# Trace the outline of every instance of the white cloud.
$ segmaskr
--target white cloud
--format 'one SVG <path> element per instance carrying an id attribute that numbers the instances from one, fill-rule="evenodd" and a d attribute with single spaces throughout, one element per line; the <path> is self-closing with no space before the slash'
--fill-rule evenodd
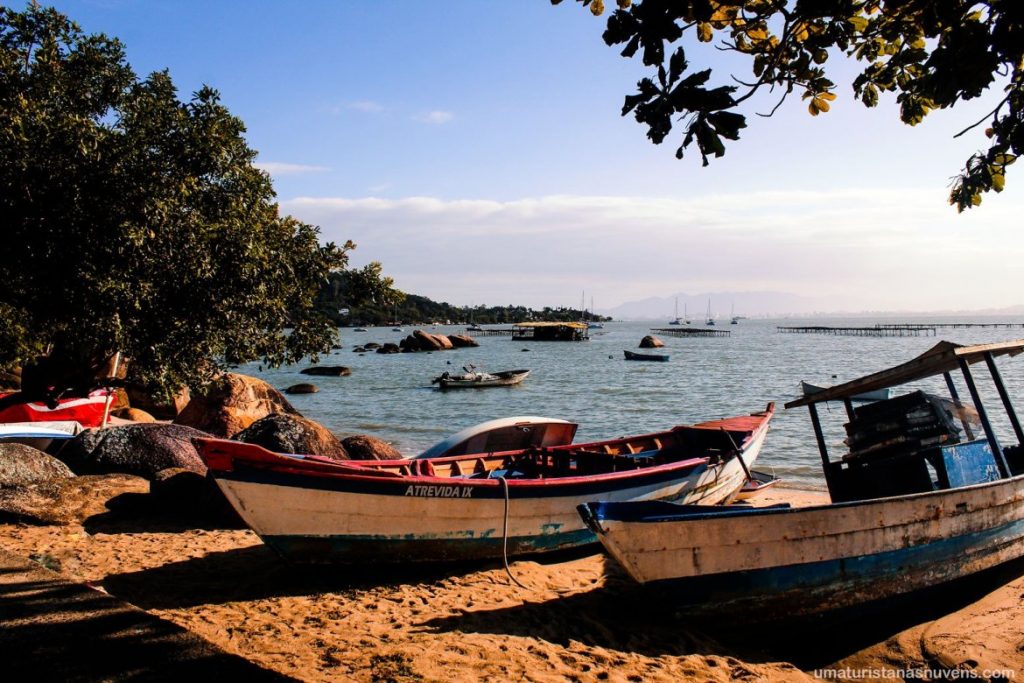
<path id="1" fill-rule="evenodd" d="M 414 116 L 414 120 L 424 123 L 440 125 L 450 122 L 454 118 L 454 114 L 452 112 L 439 110 L 432 111 Z"/>
<path id="2" fill-rule="evenodd" d="M 674 292 L 771 290 L 833 298 L 837 308 L 888 309 L 976 308 L 1021 303 L 1024 277 L 1023 244 L 1013 229 L 1022 206 L 992 202 L 967 215 L 957 215 L 936 191 L 859 189 L 828 192 L 763 192 L 684 199 L 599 196 L 552 196 L 503 201 L 480 199 L 448 200 L 420 196 L 391 200 L 375 198 L 299 198 L 283 203 L 282 209 L 322 228 L 325 239 L 357 242 L 356 261 L 380 260 L 400 288 L 449 302 L 522 303 L 535 306 L 569 304 L 582 288 L 594 293 L 604 306 Z M 955 280 L 955 288 L 941 285 Z"/>
<path id="3" fill-rule="evenodd" d="M 292 175 L 299 174 L 325 172 L 331 169 L 327 167 L 312 165 L 307 165 L 279 162 L 268 162 L 255 162 L 255 166 L 273 176 Z"/>
<path id="4" fill-rule="evenodd" d="M 381 104 L 374 101 L 365 100 L 361 101 L 352 102 L 347 105 L 348 109 L 369 113 L 375 113 L 384 111 L 385 107 Z"/>

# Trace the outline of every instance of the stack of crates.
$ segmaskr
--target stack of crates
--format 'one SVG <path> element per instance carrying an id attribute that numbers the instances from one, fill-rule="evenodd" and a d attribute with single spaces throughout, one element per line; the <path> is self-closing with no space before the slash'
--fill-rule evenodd
<path id="1" fill-rule="evenodd" d="M 945 407 L 941 401 L 920 391 L 915 392 L 887 400 L 868 404 L 854 409 L 854 419 L 845 426 L 847 434 L 846 442 L 850 450 L 844 457 L 845 461 L 867 461 L 912 454 L 935 447 L 957 443 L 960 439 L 960 430 L 954 421 L 954 417 Z"/>

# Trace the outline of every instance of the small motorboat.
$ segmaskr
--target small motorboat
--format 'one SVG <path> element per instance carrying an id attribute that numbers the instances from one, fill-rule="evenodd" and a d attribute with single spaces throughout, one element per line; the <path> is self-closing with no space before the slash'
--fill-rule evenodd
<path id="1" fill-rule="evenodd" d="M 510 370 L 491 373 L 477 370 L 472 366 L 466 366 L 464 374 L 453 374 L 446 372 L 432 380 L 432 384 L 438 384 L 440 389 L 459 388 L 481 388 L 517 385 L 525 379 L 531 370 L 525 369 Z"/>
<path id="2" fill-rule="evenodd" d="M 625 360 L 640 361 L 669 362 L 670 358 L 670 354 L 646 354 L 634 352 L 628 350 L 624 350 Z"/>
<path id="3" fill-rule="evenodd" d="M 44 451 L 52 447 L 57 448 L 56 444 L 62 444 L 71 439 L 84 430 L 81 424 L 76 421 L 49 421 L 45 422 L 30 422 L 4 423 L 0 424 L 0 443 L 17 443 L 29 446 Z"/>

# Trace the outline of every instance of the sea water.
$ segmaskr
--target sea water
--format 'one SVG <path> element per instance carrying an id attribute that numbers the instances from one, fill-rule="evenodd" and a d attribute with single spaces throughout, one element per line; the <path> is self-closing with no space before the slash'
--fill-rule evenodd
<path id="1" fill-rule="evenodd" d="M 517 415 L 536 415 L 578 422 L 577 443 L 664 430 L 676 425 L 752 413 L 775 401 L 777 413 L 756 467 L 801 485 L 823 485 L 820 458 L 807 408 L 783 410 L 783 404 L 799 397 L 801 379 L 819 385 L 836 384 L 910 360 L 943 339 L 967 345 L 1024 338 L 1024 328 L 938 328 L 936 336 L 862 337 L 780 333 L 777 326 L 814 325 L 865 327 L 880 323 L 1024 322 L 1024 318 L 887 319 L 742 320 L 735 326 L 722 321 L 713 329 L 730 333 L 728 337 L 678 338 L 652 331 L 652 327 L 669 327 L 661 322 L 614 322 L 592 331 L 587 342 L 546 342 L 514 341 L 508 336 L 478 336 L 479 347 L 427 353 L 382 354 L 353 352 L 354 347 L 371 342 L 398 342 L 414 329 L 369 328 L 365 333 L 341 327 L 340 349 L 321 359 L 319 365 L 347 365 L 353 374 L 343 377 L 311 377 L 299 373 L 309 362 L 269 371 L 251 363 L 238 371 L 260 377 L 280 389 L 302 382 L 315 382 L 320 393 L 288 396 L 297 410 L 341 436 L 364 433 L 384 439 L 406 454 L 418 453 L 454 432 L 486 420 Z M 470 365 L 486 371 L 529 369 L 531 374 L 519 386 L 441 391 L 430 380 L 446 371 L 455 373 Z M 975 379 L 1004 446 L 1016 442 L 984 363 L 973 366 Z M 819 407 L 833 459 L 845 453 L 843 423 L 847 420 L 842 402 Z M 1001 357 L 996 362 L 1008 388 L 1024 415 L 1024 358 Z M 651 352 L 671 355 L 669 363 L 624 361 L 623 349 L 635 350 L 646 334 L 656 334 L 666 346 Z M 948 397 L 942 377 L 900 388 L 898 394 L 919 388 Z M 423 331 L 440 334 L 465 333 L 465 326 L 423 326 Z M 962 400 L 971 401 L 959 371 L 953 374 Z M 696 322 L 682 329 L 704 329 Z"/>

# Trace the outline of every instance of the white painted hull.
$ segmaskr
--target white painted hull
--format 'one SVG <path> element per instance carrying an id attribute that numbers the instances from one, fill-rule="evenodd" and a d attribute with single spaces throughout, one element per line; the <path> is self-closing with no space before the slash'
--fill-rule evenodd
<path id="1" fill-rule="evenodd" d="M 639 582 L 665 587 L 695 608 L 712 610 L 778 607 L 790 614 L 808 613 L 852 605 L 941 583 L 1024 556 L 1024 481 L 1023 477 L 954 489 L 852 503 L 804 508 L 729 512 L 723 515 L 694 513 L 643 521 L 615 513 L 591 522 L 599 527 L 598 537 L 611 555 Z"/>
<path id="2" fill-rule="evenodd" d="M 276 482 L 218 476 L 216 482 L 248 526 L 286 557 L 308 561 L 418 561 L 472 559 L 501 556 L 506 501 L 497 480 L 488 492 L 460 485 L 459 480 L 428 480 L 424 483 L 400 484 L 401 490 L 397 493 L 356 492 L 297 486 L 288 481 Z M 596 498 L 612 501 L 667 500 L 682 503 L 712 505 L 732 500 L 746 479 L 737 457 L 672 481 L 635 486 L 607 485 L 599 493 L 591 483 L 565 495 L 546 495 L 536 489 L 518 488 L 516 479 L 509 482 L 508 537 L 509 554 L 541 552 L 590 543 L 596 540 L 576 511 L 577 506 Z M 768 428 L 758 431 L 745 450 L 743 460 L 749 468 L 759 455 Z"/>

